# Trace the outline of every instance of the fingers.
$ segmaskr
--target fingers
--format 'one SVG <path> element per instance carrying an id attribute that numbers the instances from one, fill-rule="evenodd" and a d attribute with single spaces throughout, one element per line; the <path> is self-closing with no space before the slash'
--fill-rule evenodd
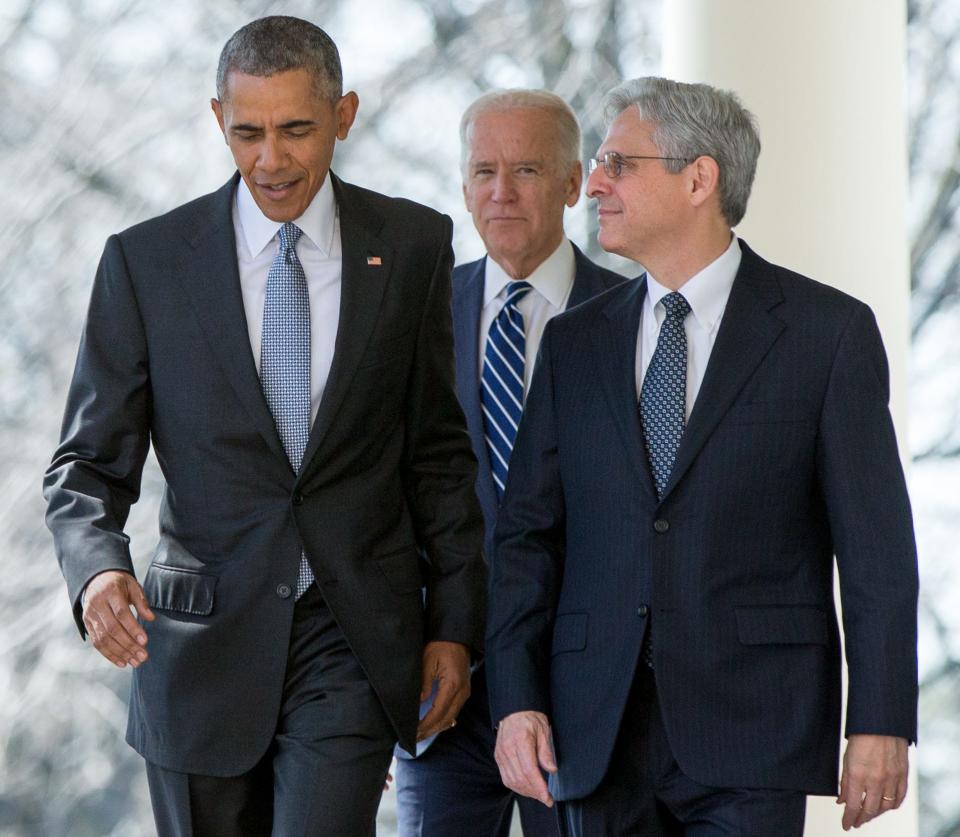
<path id="1" fill-rule="evenodd" d="M 844 757 L 839 796 L 836 802 L 843 805 L 842 826 L 844 830 L 860 827 L 881 814 L 900 807 L 906 795 L 908 769 L 907 740 L 888 736 L 864 735 L 851 736 Z"/>
<path id="2" fill-rule="evenodd" d="M 540 768 L 550 773 L 557 773 L 557 767 L 549 734 L 538 736 L 537 741 L 537 760 Z"/>
<path id="3" fill-rule="evenodd" d="M 519 712 L 505 718 L 499 726 L 495 754 L 504 785 L 518 793 L 537 800 L 549 807 L 554 804 L 540 766 L 549 769 L 548 765 L 556 770 L 555 760 L 550 743 L 549 725 L 544 714 L 532 712 Z"/>
<path id="4" fill-rule="evenodd" d="M 116 666 L 123 668 L 129 665 L 136 667 L 145 662 L 148 656 L 144 647 L 147 642 L 147 635 L 130 610 L 132 604 L 141 614 L 143 609 L 153 617 L 140 586 L 132 576 L 125 572 L 109 571 L 94 577 L 88 584 L 84 599 L 83 621 L 93 644 L 102 655 Z"/>
<path id="5" fill-rule="evenodd" d="M 419 741 L 437 734 L 454 726 L 460 709 L 470 693 L 469 680 L 459 682 L 442 674 L 438 679 L 438 688 L 431 708 L 419 723 L 417 735 Z"/>
<path id="6" fill-rule="evenodd" d="M 438 683 L 431 707 L 418 725 L 417 740 L 424 740 L 454 726 L 457 715 L 470 694 L 469 652 L 462 644 L 444 641 L 432 641 L 424 647 L 423 676 L 421 687 L 421 702 L 433 691 L 433 682 Z"/>

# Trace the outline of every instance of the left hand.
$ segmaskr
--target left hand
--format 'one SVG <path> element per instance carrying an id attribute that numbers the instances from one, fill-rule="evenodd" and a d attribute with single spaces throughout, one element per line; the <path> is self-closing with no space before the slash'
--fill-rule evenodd
<path id="1" fill-rule="evenodd" d="M 423 651 L 423 667 L 420 701 L 424 701 L 432 692 L 434 680 L 439 685 L 431 708 L 420 721 L 417 730 L 417 741 L 422 740 L 454 726 L 457 715 L 470 694 L 469 649 L 463 644 L 445 641 L 433 641 L 426 644 Z"/>
<path id="2" fill-rule="evenodd" d="M 838 805 L 845 805 L 842 821 L 842 829 L 858 828 L 883 813 L 900 807 L 906 795 L 908 776 L 908 743 L 906 739 L 891 736 L 859 734 L 849 736 L 843 762 Z"/>

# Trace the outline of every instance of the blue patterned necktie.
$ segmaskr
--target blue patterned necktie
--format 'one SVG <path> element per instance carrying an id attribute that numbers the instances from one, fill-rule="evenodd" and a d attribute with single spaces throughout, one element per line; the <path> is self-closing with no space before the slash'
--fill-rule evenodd
<path id="1" fill-rule="evenodd" d="M 691 309 L 686 299 L 679 292 L 672 292 L 661 299 L 667 315 L 661 325 L 656 348 L 645 375 L 641 389 L 640 411 L 646 447 L 658 496 L 662 498 L 672 470 L 676 454 L 685 426 L 687 344 L 683 321 Z"/>
<path id="2" fill-rule="evenodd" d="M 303 231 L 288 221 L 279 230 L 279 249 L 268 273 L 262 331 L 260 376 L 262 388 L 276 425 L 285 452 L 295 472 L 299 474 L 310 431 L 311 403 L 311 372 L 310 317 L 309 293 L 305 273 L 294 249 Z M 296 590 L 298 599 L 313 581 L 313 574 L 304 554 L 301 554 Z"/>
<path id="3" fill-rule="evenodd" d="M 491 471 L 495 483 L 498 500 L 502 500 L 512 451 L 523 408 L 525 356 L 525 329 L 522 315 L 516 304 L 533 288 L 526 281 L 513 281 L 508 284 L 506 301 L 490 327 L 487 338 L 481 376 L 481 404 L 484 416 L 485 437 L 490 456 Z"/>
<path id="4" fill-rule="evenodd" d="M 687 344 L 683 321 L 691 309 L 686 299 L 677 291 L 663 297 L 661 301 L 666 311 L 666 316 L 660 327 L 657 344 L 643 381 L 639 406 L 646 447 L 658 496 L 662 498 L 672 470 L 676 454 L 685 426 Z M 642 644 L 642 656 L 648 666 L 653 669 L 652 622 L 648 620 L 647 628 Z"/>

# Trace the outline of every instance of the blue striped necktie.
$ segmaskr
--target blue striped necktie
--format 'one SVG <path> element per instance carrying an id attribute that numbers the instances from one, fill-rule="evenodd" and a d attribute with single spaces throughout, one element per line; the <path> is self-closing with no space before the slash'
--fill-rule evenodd
<path id="1" fill-rule="evenodd" d="M 295 249 L 303 231 L 288 221 L 279 229 L 279 249 L 268 273 L 262 328 L 260 378 L 262 388 L 276 425 L 285 452 L 295 472 L 299 474 L 310 431 L 311 405 L 311 348 L 309 292 L 305 274 Z M 301 553 L 296 590 L 298 599 L 313 581 L 313 574 L 305 554 Z"/>
<path id="2" fill-rule="evenodd" d="M 512 451 L 523 408 L 525 357 L 525 329 L 522 315 L 517 306 L 519 302 L 533 287 L 523 280 L 508 283 L 506 301 L 490 327 L 487 338 L 481 376 L 481 404 L 484 416 L 485 437 L 490 456 L 491 471 L 496 488 L 498 500 L 502 500 Z"/>

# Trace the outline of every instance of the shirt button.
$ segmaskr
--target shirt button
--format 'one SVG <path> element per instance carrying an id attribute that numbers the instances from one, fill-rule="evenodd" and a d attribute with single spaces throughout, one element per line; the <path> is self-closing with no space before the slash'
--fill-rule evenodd
<path id="1" fill-rule="evenodd" d="M 641 604 L 637 609 L 637 615 L 640 617 L 646 617 L 649 612 L 649 607 L 645 604 Z"/>
<path id="2" fill-rule="evenodd" d="M 296 492 L 293 496 L 292 501 L 295 506 L 299 506 L 303 504 L 304 498 L 300 492 Z"/>
<path id="3" fill-rule="evenodd" d="M 670 526 L 669 522 L 664 519 L 657 519 L 654 523 L 654 528 L 657 533 L 661 534 L 665 533 L 669 530 Z"/>
<path id="4" fill-rule="evenodd" d="M 277 596 L 282 599 L 286 599 L 290 597 L 292 593 L 292 590 L 290 586 L 286 584 L 279 584 L 276 589 Z"/>

